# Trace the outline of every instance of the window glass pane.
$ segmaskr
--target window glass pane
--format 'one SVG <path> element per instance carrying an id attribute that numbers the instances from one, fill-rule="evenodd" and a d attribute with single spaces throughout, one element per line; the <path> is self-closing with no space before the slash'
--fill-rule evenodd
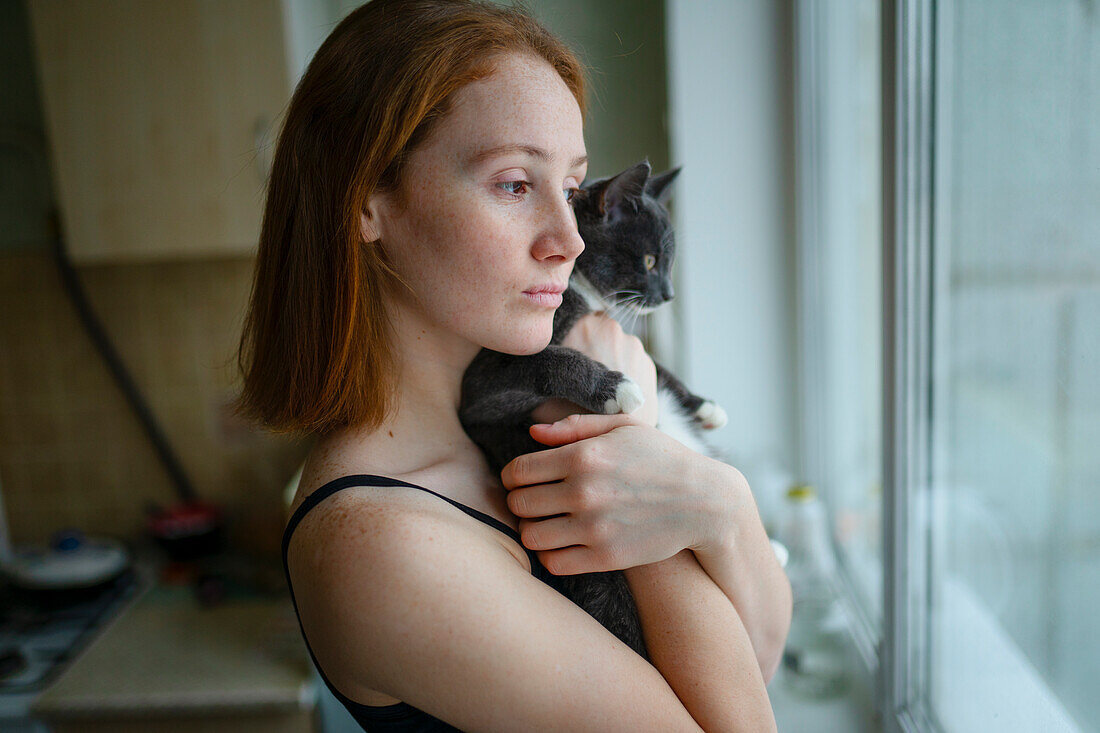
<path id="1" fill-rule="evenodd" d="M 846 2 L 814 4 L 815 49 L 812 87 L 799 92 L 813 95 L 813 146 L 802 154 L 814 157 L 799 163 L 813 171 L 814 186 L 802 191 L 811 204 L 801 215 L 814 217 L 814 226 L 804 232 L 800 257 L 803 334 L 803 395 L 806 418 L 806 474 L 819 488 L 829 508 L 841 565 L 870 624 L 880 629 L 882 612 L 881 497 L 881 368 L 881 213 L 880 56 L 879 3 L 875 0 L 851 0 Z"/>
<path id="2" fill-rule="evenodd" d="M 968 0 L 937 3 L 934 234 L 932 464 L 930 675 L 932 708 L 947 730 L 1100 730 L 1100 613 L 1100 312 L 1100 6 L 1078 0 Z"/>

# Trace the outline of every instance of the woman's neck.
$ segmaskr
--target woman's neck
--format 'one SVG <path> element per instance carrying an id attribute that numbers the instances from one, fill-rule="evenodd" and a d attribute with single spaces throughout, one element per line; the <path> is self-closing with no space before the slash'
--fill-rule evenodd
<path id="1" fill-rule="evenodd" d="M 423 425 L 438 422 L 446 416 L 446 424 L 461 431 L 457 416 L 461 398 L 461 384 L 465 371 L 480 350 L 480 346 L 457 334 L 424 319 L 419 311 L 404 304 L 393 309 L 392 324 L 393 343 L 398 379 L 396 403 L 401 409 L 403 417 Z"/>
<path id="2" fill-rule="evenodd" d="M 458 418 L 462 379 L 465 371 L 479 350 L 480 346 L 425 321 L 408 309 L 396 308 L 393 317 L 394 350 L 398 377 L 393 410 L 378 427 L 367 430 L 350 428 L 338 441 L 348 446 L 362 445 L 379 469 L 407 475 L 431 466 L 480 460 L 478 449 L 465 433 Z"/>

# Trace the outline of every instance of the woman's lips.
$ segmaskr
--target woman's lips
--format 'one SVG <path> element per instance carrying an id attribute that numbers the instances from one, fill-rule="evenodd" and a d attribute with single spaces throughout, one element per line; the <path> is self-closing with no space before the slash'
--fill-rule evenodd
<path id="1" fill-rule="evenodd" d="M 560 292 L 546 291 L 538 291 L 532 292 L 526 291 L 522 294 L 532 302 L 542 306 L 557 308 L 562 304 L 562 295 Z"/>
<path id="2" fill-rule="evenodd" d="M 559 282 L 552 281 L 539 284 L 522 293 L 531 301 L 542 306 L 556 308 L 560 306 L 563 301 L 562 294 L 568 287 L 568 283 L 564 282 Z"/>

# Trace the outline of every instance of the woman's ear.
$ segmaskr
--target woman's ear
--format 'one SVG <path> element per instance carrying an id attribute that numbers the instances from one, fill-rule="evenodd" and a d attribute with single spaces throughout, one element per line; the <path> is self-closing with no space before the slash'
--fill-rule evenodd
<path id="1" fill-rule="evenodd" d="M 364 209 L 360 215 L 360 224 L 363 241 L 368 243 L 379 240 L 381 238 L 378 232 L 376 224 L 377 219 L 371 215 L 370 209 Z"/>
<path id="2" fill-rule="evenodd" d="M 372 242 L 382 239 L 382 234 L 380 224 L 379 210 L 380 206 L 377 197 L 372 196 L 360 214 L 360 221 L 361 233 L 364 242 Z"/>

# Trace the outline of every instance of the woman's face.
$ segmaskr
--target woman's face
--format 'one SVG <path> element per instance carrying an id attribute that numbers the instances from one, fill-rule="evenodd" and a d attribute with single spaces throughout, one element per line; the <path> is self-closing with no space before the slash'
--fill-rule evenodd
<path id="1" fill-rule="evenodd" d="M 405 207 L 386 194 L 373 197 L 363 224 L 367 239 L 379 238 L 395 269 L 417 294 L 415 299 L 400 287 L 396 297 L 418 317 L 417 326 L 452 333 L 478 346 L 513 354 L 531 354 L 543 350 L 550 341 L 558 297 L 530 294 L 551 286 L 562 290 L 583 247 L 569 200 L 587 172 L 580 109 L 568 88 L 548 63 L 530 56 L 502 56 L 491 76 L 466 86 L 455 95 L 451 110 L 407 161 L 402 182 Z"/>

